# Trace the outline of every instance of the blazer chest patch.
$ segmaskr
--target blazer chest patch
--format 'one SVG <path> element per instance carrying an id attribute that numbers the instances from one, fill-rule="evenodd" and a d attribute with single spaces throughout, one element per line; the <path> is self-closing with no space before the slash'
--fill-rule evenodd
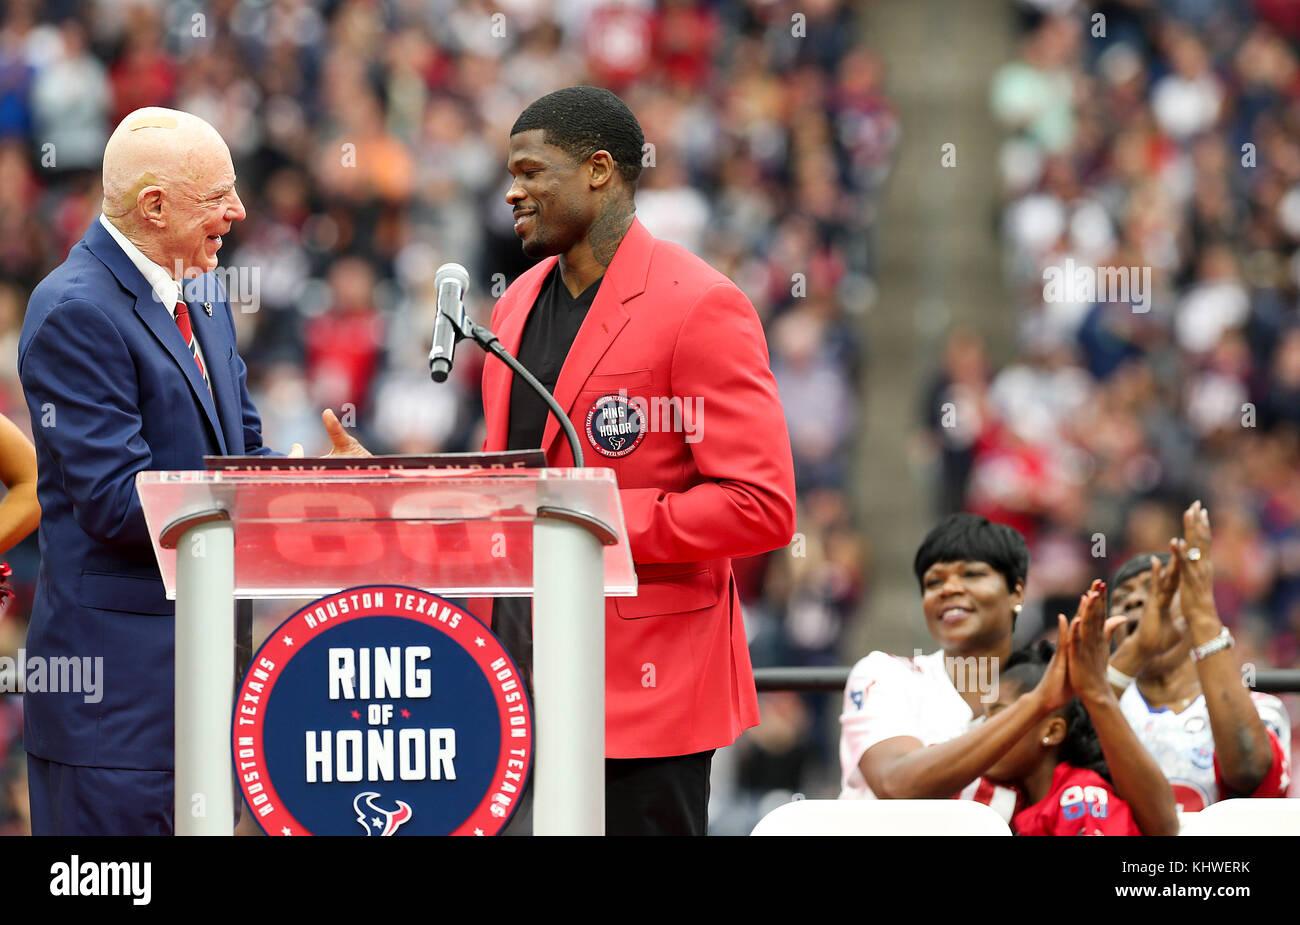
<path id="1" fill-rule="evenodd" d="M 604 394 L 593 402 L 586 415 L 585 428 L 588 441 L 596 451 L 606 457 L 617 458 L 628 455 L 639 446 L 648 431 L 647 415 L 643 403 L 636 399 L 630 399 L 625 392 Z"/>

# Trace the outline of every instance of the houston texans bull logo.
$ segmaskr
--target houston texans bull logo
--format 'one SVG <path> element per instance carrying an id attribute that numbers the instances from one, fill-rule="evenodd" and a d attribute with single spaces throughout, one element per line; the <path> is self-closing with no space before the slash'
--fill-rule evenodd
<path id="1" fill-rule="evenodd" d="M 367 835 L 391 836 L 397 829 L 414 815 L 410 805 L 400 800 L 396 801 L 397 810 L 385 810 L 378 807 L 374 801 L 381 796 L 375 792 L 361 792 L 355 797 L 353 803 L 358 822 L 366 831 Z M 365 808 L 361 807 L 364 798 Z"/>

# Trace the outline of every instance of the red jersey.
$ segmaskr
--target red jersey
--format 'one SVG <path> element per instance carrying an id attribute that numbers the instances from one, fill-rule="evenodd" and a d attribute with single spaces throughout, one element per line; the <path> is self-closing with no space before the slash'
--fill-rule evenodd
<path id="1" fill-rule="evenodd" d="M 1128 804 L 1115 793 L 1111 784 L 1094 771 L 1078 768 L 1062 762 L 1055 768 L 1049 793 L 1044 799 L 1016 814 L 1012 821 L 1012 828 L 1016 835 L 1141 835 L 1133 818 Z"/>

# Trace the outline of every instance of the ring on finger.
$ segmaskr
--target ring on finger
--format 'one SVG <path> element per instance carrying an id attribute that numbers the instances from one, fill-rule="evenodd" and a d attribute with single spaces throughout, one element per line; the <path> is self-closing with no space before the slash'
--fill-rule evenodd
<path id="1" fill-rule="evenodd" d="M 1202 556 L 1202 550 L 1198 547 L 1190 547 L 1187 552 L 1187 558 L 1191 561 L 1199 561 Z"/>

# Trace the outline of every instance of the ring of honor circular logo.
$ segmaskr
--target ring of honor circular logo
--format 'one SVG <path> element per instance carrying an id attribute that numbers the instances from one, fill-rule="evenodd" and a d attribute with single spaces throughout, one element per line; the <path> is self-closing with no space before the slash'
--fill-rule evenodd
<path id="1" fill-rule="evenodd" d="M 518 670 L 496 637 L 471 613 L 433 594 L 403 586 L 375 585 L 348 589 L 314 601 L 287 619 L 259 648 L 239 688 L 233 714 L 232 747 L 235 776 L 255 820 L 270 835 L 491 835 L 499 833 L 515 810 L 526 783 L 532 760 L 532 714 Z"/>
<path id="2" fill-rule="evenodd" d="M 624 393 L 611 393 L 597 398 L 587 413 L 585 427 L 589 442 L 601 454 L 607 457 L 616 458 L 628 455 L 641 443 L 648 431 L 648 425 L 643 406 L 632 400 Z"/>

